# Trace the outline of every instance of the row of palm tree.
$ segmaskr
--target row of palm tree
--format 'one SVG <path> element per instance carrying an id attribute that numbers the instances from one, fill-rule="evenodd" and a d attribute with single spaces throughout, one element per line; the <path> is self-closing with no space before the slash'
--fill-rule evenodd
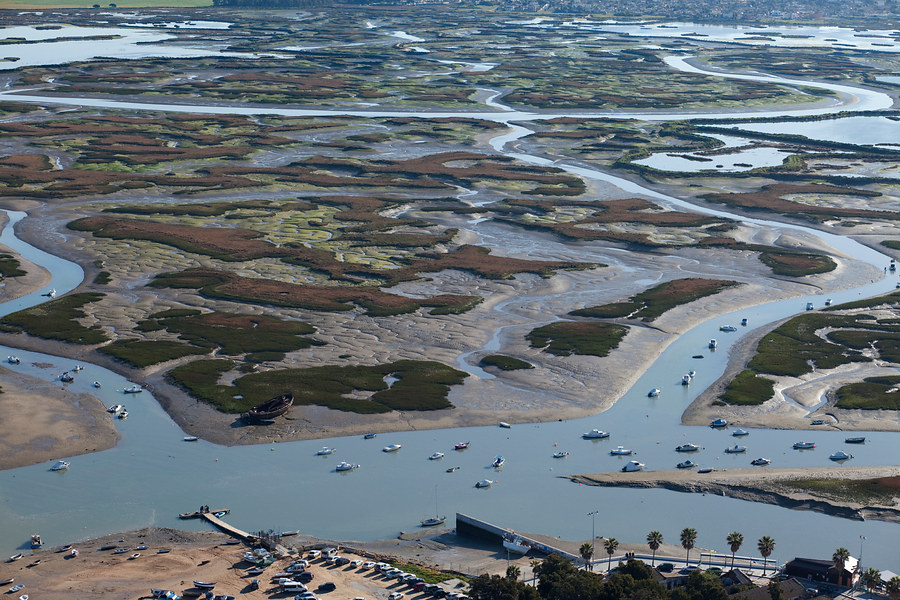
<path id="1" fill-rule="evenodd" d="M 897 600 L 900 599 L 900 577 L 895 576 L 886 582 L 883 582 L 880 572 L 874 568 L 869 568 L 859 574 L 861 583 L 870 589 L 877 588 L 883 585 L 890 598 Z M 843 573 L 846 563 L 850 557 L 849 550 L 843 547 L 839 547 L 834 552 L 832 556 L 832 561 L 841 573 Z"/>
<path id="2" fill-rule="evenodd" d="M 590 570 L 592 570 L 592 560 L 594 552 L 594 548 L 593 544 L 589 542 L 585 542 L 579 549 L 579 553 L 583 560 L 586 567 Z M 604 548 L 608 555 L 609 559 L 608 566 L 608 570 L 611 569 L 611 559 L 619 545 L 619 542 L 614 538 L 604 538 L 603 544 Z"/>
<path id="3" fill-rule="evenodd" d="M 690 550 L 693 549 L 698 535 L 696 529 L 688 527 L 682 530 L 680 536 L 681 545 L 686 551 L 686 562 L 689 562 Z M 655 566 L 655 556 L 656 552 L 663 543 L 663 537 L 660 532 L 653 530 L 647 536 L 646 541 L 652 552 L 652 566 Z M 734 567 L 735 555 L 742 545 L 744 540 L 743 535 L 738 532 L 732 532 L 726 537 L 726 541 L 729 545 L 732 552 L 732 570 Z M 763 536 L 758 542 L 758 550 L 763 558 L 766 559 L 770 556 L 774 549 L 775 543 L 774 539 L 768 536 Z M 764 563 L 764 575 L 766 568 L 766 563 Z"/>

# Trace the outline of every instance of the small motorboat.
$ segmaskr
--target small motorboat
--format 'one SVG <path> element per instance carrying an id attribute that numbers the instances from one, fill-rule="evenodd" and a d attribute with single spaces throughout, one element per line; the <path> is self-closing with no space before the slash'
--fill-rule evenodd
<path id="1" fill-rule="evenodd" d="M 32 568 L 37 566 L 41 564 L 42 563 L 42 559 L 37 559 L 27 565 L 27 568 Z"/>
<path id="2" fill-rule="evenodd" d="M 806 305 L 806 309 L 807 311 L 815 309 L 814 308 L 814 306 L 812 302 L 808 302 Z"/>
<path id="3" fill-rule="evenodd" d="M 366 439 L 373 439 L 377 436 L 376 435 L 375 433 L 368 433 L 363 436 L 365 440 Z"/>
<path id="4" fill-rule="evenodd" d="M 692 359 L 703 359 L 705 355 L 699 354 L 696 355 L 692 355 Z"/>
<path id="5" fill-rule="evenodd" d="M 609 451 L 611 455 L 625 456 L 633 454 L 633 450 L 625 448 L 620 445 L 613 449 Z"/>
<path id="6" fill-rule="evenodd" d="M 607 438 L 611 435 L 609 433 L 601 430 L 595 429 L 590 430 L 592 431 L 582 434 L 582 438 L 587 439 L 600 439 Z"/>
<path id="7" fill-rule="evenodd" d="M 728 421 L 722 418 L 717 418 L 710 423 L 710 427 L 717 428 L 722 428 L 727 426 L 728 425 Z"/>
<path id="8" fill-rule="evenodd" d="M 70 552 L 69 556 L 74 558 L 75 557 L 79 556 L 79 550 L 73 548 Z"/>
<path id="9" fill-rule="evenodd" d="M 80 365 L 76 365 L 72 370 L 72 371 L 77 372 L 84 370 L 84 366 Z"/>
<path id="10" fill-rule="evenodd" d="M 120 420 L 123 420 L 127 418 L 128 414 L 127 410 L 124 409 L 117 415 Z"/>
<path id="11" fill-rule="evenodd" d="M 327 447 L 323 447 L 315 453 L 317 454 L 315 455 L 320 456 L 329 455 L 333 454 L 336 450 L 335 448 Z"/>
<path id="12" fill-rule="evenodd" d="M 56 464 L 55 464 L 49 469 L 52 471 L 62 471 L 66 470 L 70 467 L 70 463 L 64 460 L 58 460 Z"/>
<path id="13" fill-rule="evenodd" d="M 8 356 L 6 360 L 7 360 L 7 363 L 12 364 L 18 365 L 21 362 L 19 358 L 15 356 Z"/>
<path id="14" fill-rule="evenodd" d="M 632 460 L 620 469 L 621 472 L 632 472 L 641 471 L 646 465 L 637 461 Z"/>
<path id="15" fill-rule="evenodd" d="M 850 454 L 842 450 L 838 450 L 830 455 L 829 459 L 833 461 L 839 461 L 848 460 L 854 457 Z"/>
<path id="16" fill-rule="evenodd" d="M 463 450 L 468 448 L 470 444 L 469 440 L 466 442 L 462 442 L 455 444 L 454 449 L 457 450 Z"/>
<path id="17" fill-rule="evenodd" d="M 41 295 L 46 297 L 53 298 L 57 295 L 57 291 L 54 289 L 50 289 L 49 291 L 42 294 Z"/>
<path id="18" fill-rule="evenodd" d="M 748 319 L 746 318 L 742 318 L 741 323 L 742 326 L 747 326 L 748 322 Z"/>
<path id="19" fill-rule="evenodd" d="M 499 456 L 496 456 L 492 463 L 492 467 L 494 468 L 498 468 L 502 467 L 505 462 L 505 458 L 502 456 L 497 455 Z"/>
<path id="20" fill-rule="evenodd" d="M 825 301 L 825 306 L 831 306 L 832 302 L 832 300 L 831 298 L 827 298 Z"/>
<path id="21" fill-rule="evenodd" d="M 127 548 L 117 548 L 111 553 L 114 555 L 118 555 L 123 554 L 129 551 L 129 549 Z"/>
<path id="22" fill-rule="evenodd" d="M 800 441 L 793 444 L 793 449 L 814 449 L 816 446 L 814 442 L 804 441 Z"/>
<path id="23" fill-rule="evenodd" d="M 17 554 L 10 556 L 7 560 L 7 562 L 13 562 L 21 559 L 25 555 L 22 553 L 17 553 Z"/>
<path id="24" fill-rule="evenodd" d="M 763 466 L 767 465 L 771 463 L 770 459 L 760 457 L 755 459 L 751 462 L 752 465 L 757 466 Z"/>
<path id="25" fill-rule="evenodd" d="M 389 452 L 387 453 L 399 451 L 398 450 L 402 448 L 401 444 L 390 444 L 390 445 L 383 447 L 382 450 L 384 452 Z"/>
<path id="26" fill-rule="evenodd" d="M 188 442 L 194 442 L 199 440 L 200 439 L 196 436 L 185 436 L 184 438 L 183 436 L 183 441 Z"/>
<path id="27" fill-rule="evenodd" d="M 823 419 L 816 419 L 811 422 L 811 425 L 823 425 L 825 424 L 825 420 Z"/>
<path id="28" fill-rule="evenodd" d="M 250 576 L 259 575 L 263 573 L 265 569 L 262 567 L 254 567 L 250 569 L 249 569 L 244 573 L 248 576 Z"/>
<path id="29" fill-rule="evenodd" d="M 569 452 L 567 451 L 559 451 L 553 454 L 553 458 L 563 458 L 569 456 Z"/>
<path id="30" fill-rule="evenodd" d="M 747 446 L 735 445 L 725 449 L 724 452 L 730 454 L 745 453 L 747 450 Z"/>
<path id="31" fill-rule="evenodd" d="M 212 589 L 216 586 L 216 582 L 206 582 L 202 581 L 194 580 L 193 585 L 198 588 L 205 589 Z"/>
<path id="32" fill-rule="evenodd" d="M 725 332 L 733 332 L 737 331 L 737 327 L 729 325 L 725 325 L 720 327 L 720 331 Z"/>
<path id="33" fill-rule="evenodd" d="M 502 422 L 499 422 L 499 427 L 504 428 L 511 428 L 511 426 L 509 423 L 500 421 Z"/>
<path id="34" fill-rule="evenodd" d="M 865 437 L 847 437 L 849 438 L 845 438 L 845 443 L 852 444 L 864 444 L 866 439 Z"/>
<path id="35" fill-rule="evenodd" d="M 170 548 L 161 548 L 157 550 L 157 554 L 163 554 L 170 553 L 172 549 Z"/>
<path id="36" fill-rule="evenodd" d="M 124 409 L 124 406 L 120 404 L 119 404 L 112 406 L 107 409 L 107 412 L 113 414 L 117 414 L 122 410 Z"/>
<path id="37" fill-rule="evenodd" d="M 698 468 L 697 473 L 705 474 L 713 472 L 715 469 L 711 467 L 705 467 L 700 469 L 699 470 Z"/>
<path id="38" fill-rule="evenodd" d="M 477 488 L 486 488 L 491 487 L 494 482 L 493 480 L 485 479 L 483 479 L 475 484 L 476 489 Z"/>
<path id="39" fill-rule="evenodd" d="M 741 428 L 738 428 L 733 431 L 732 436 L 737 437 L 739 437 L 749 435 L 749 431 L 745 430 Z"/>
<path id="40" fill-rule="evenodd" d="M 691 443 L 687 443 L 677 446 L 675 449 L 676 452 L 695 452 L 700 450 L 699 446 Z"/>
<path id="41" fill-rule="evenodd" d="M 17 584 L 8 589 L 9 593 L 14 593 L 18 591 L 19 591 L 25 587 L 24 584 Z"/>
<path id="42" fill-rule="evenodd" d="M 689 377 L 694 378 L 696 375 L 696 371 L 692 370 L 687 373 L 687 374 Z"/>
<path id="43" fill-rule="evenodd" d="M 141 393 L 143 390 L 143 388 L 136 384 L 131 386 L 124 389 L 122 393 L 130 394 Z"/>
<path id="44" fill-rule="evenodd" d="M 11 584 L 16 580 L 13 578 L 8 578 L 8 579 L 1 581 L 0 580 L 0 585 L 6 585 Z"/>
<path id="45" fill-rule="evenodd" d="M 661 389 L 659 388 L 652 388 L 648 393 L 648 397 L 658 397 L 661 393 Z"/>
<path id="46" fill-rule="evenodd" d="M 133 553 L 129 558 L 129 560 L 133 560 L 136 559 L 141 556 L 140 553 Z"/>
<path id="47" fill-rule="evenodd" d="M 69 544 L 56 548 L 55 552 L 58 553 L 66 552 L 70 550 L 72 548 L 72 544 Z"/>
<path id="48" fill-rule="evenodd" d="M 714 350 L 717 348 L 717 340 L 715 339 L 710 339 L 708 346 L 709 349 Z"/>
<path id="49" fill-rule="evenodd" d="M 679 463 L 675 466 L 679 469 L 689 469 L 697 466 L 697 463 L 696 463 L 691 460 L 686 460 L 684 461 Z"/>
<path id="50" fill-rule="evenodd" d="M 31 548 L 33 549 L 40 548 L 42 545 L 42 540 L 40 535 L 38 534 L 33 534 L 31 537 Z"/>
<path id="51" fill-rule="evenodd" d="M 342 461 L 337 465 L 335 469 L 337 472 L 350 471 L 354 469 L 359 467 L 361 465 L 354 464 L 344 461 Z"/>
<path id="52" fill-rule="evenodd" d="M 687 374 L 683 376 L 681 381 L 681 385 L 686 386 L 690 384 L 693 378 L 689 375 Z"/>
<path id="53" fill-rule="evenodd" d="M 96 388 L 98 389 L 102 387 L 102 384 L 98 381 L 95 380 L 92 384 L 94 388 Z"/>
<path id="54" fill-rule="evenodd" d="M 446 470 L 447 473 L 452 473 L 458 470 L 459 470 L 460 467 L 458 466 L 454 466 L 447 469 Z"/>
<path id="55" fill-rule="evenodd" d="M 444 453 L 440 452 L 434 452 L 433 454 L 429 456 L 429 460 L 439 460 L 443 458 L 444 457 Z"/>
<path id="56" fill-rule="evenodd" d="M 74 377 L 70 372 L 66 371 L 59 376 L 60 381 L 67 383 L 74 381 Z"/>
<path id="57" fill-rule="evenodd" d="M 446 521 L 446 517 L 441 516 L 438 516 L 425 519 L 420 522 L 420 527 L 432 527 L 437 526 L 442 524 Z"/>

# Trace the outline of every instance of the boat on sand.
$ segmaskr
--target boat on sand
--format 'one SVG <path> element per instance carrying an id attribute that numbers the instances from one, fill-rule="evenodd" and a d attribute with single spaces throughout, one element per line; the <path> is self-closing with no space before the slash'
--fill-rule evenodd
<path id="1" fill-rule="evenodd" d="M 288 411 L 292 405 L 294 398 L 292 393 L 287 393 L 274 397 L 267 401 L 252 408 L 241 416 L 243 420 L 251 422 L 258 422 L 274 418 L 282 415 Z"/>

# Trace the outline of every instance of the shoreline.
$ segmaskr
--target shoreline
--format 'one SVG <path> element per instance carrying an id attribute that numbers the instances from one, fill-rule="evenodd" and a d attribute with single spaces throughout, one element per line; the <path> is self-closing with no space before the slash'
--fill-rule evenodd
<path id="1" fill-rule="evenodd" d="M 900 524 L 900 492 L 894 499 L 894 504 L 863 504 L 827 497 L 823 495 L 790 488 L 784 482 L 814 478 L 853 480 L 892 477 L 900 477 L 900 467 L 892 466 L 873 467 L 838 467 L 761 469 L 724 469 L 702 474 L 691 470 L 681 471 L 660 471 L 628 473 L 615 472 L 561 476 L 579 484 L 603 487 L 658 488 L 679 492 L 718 495 L 749 501 L 775 505 L 796 510 L 808 510 L 851 520 L 876 520 Z"/>

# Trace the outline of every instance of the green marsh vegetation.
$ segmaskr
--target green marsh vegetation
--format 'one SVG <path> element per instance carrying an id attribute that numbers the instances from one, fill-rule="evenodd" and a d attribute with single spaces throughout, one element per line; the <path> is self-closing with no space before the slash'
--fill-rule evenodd
<path id="1" fill-rule="evenodd" d="M 778 485 L 798 491 L 808 492 L 845 502 L 851 502 L 864 505 L 885 505 L 892 506 L 896 505 L 896 499 L 900 494 L 900 477 L 884 477 L 865 479 L 829 479 L 807 478 L 779 481 Z"/>
<path id="2" fill-rule="evenodd" d="M 480 360 L 480 365 L 484 367 L 495 367 L 503 371 L 507 371 L 527 369 L 533 369 L 534 365 L 526 361 L 513 357 L 505 355 L 494 354 L 486 356 Z"/>
<path id="3" fill-rule="evenodd" d="M 689 278 L 665 282 L 631 297 L 628 301 L 591 307 L 572 311 L 570 315 L 575 316 L 604 318 L 619 318 L 626 317 L 651 322 L 672 308 L 718 293 L 722 290 L 739 285 L 736 281 Z"/>
<path id="4" fill-rule="evenodd" d="M 99 325 L 84 326 L 77 321 L 88 316 L 83 308 L 87 305 L 100 301 L 106 294 L 91 292 L 83 292 L 68 295 L 0 318 L 0 324 L 16 329 L 37 337 L 84 345 L 100 344 L 109 340 Z"/>
<path id="5" fill-rule="evenodd" d="M 602 357 L 606 356 L 615 349 L 628 333 L 628 328 L 617 324 L 577 321 L 562 321 L 549 324 L 532 330 L 526 336 L 532 347 L 541 349 L 556 356 L 587 355 Z"/>

